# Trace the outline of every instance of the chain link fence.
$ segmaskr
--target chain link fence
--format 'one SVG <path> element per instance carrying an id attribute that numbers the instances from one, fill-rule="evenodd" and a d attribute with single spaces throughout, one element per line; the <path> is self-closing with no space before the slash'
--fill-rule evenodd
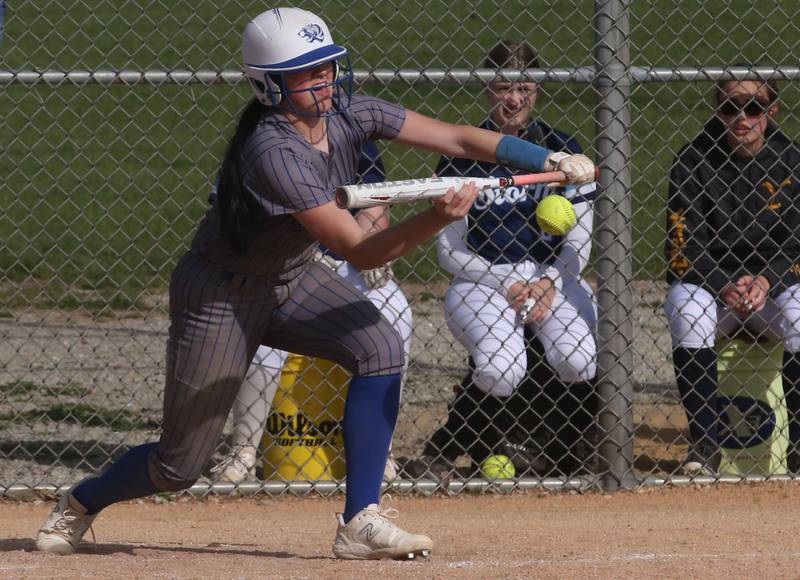
<path id="1" fill-rule="evenodd" d="M 540 61 L 524 73 L 508 69 L 501 80 L 538 83 L 533 119 L 574 139 L 602 168 L 590 227 L 580 224 L 574 232 L 592 240 L 592 255 L 575 284 L 588 300 L 557 334 L 546 334 L 543 324 L 505 334 L 493 357 L 471 357 L 466 331 L 460 335 L 446 300 L 456 288 L 432 241 L 393 264 L 396 285 L 375 300 L 405 299 L 397 324 L 411 319 L 409 361 L 387 482 L 399 490 L 598 486 L 608 490 L 644 482 L 783 477 L 792 473 L 792 419 L 799 411 L 792 389 L 796 345 L 797 296 L 788 293 L 769 334 L 742 310 L 752 336 L 735 335 L 737 324 L 709 349 L 713 328 L 697 345 L 685 337 L 714 323 L 720 295 L 693 291 L 669 322 L 665 313 L 668 262 L 701 255 L 723 256 L 733 283 L 765 246 L 759 240 L 775 240 L 777 249 L 754 275 L 798 266 L 798 170 L 791 151 L 733 172 L 721 162 L 699 186 L 696 173 L 669 181 L 676 155 L 716 116 L 715 82 L 725 78 L 779 81 L 779 107 L 772 120 L 789 139 L 798 134 L 796 8 L 793 3 L 571 1 L 471 3 L 422 0 L 416 3 L 308 2 L 302 7 L 323 14 L 339 43 L 349 46 L 359 90 L 444 120 L 479 125 L 491 117 L 490 95 L 497 71 L 485 68 L 486 53 L 501 39 L 531 43 Z M 6 493 L 66 486 L 104 467 L 132 446 L 159 437 L 169 276 L 205 209 L 222 152 L 250 92 L 239 72 L 241 32 L 247 19 L 268 8 L 259 2 L 54 2 L 8 1 L 0 52 L 2 252 L 0 256 L 0 488 Z M 264 441 L 250 458 L 243 453 L 247 438 L 236 439 L 234 421 L 197 490 L 338 491 L 344 466 L 339 422 L 347 376 L 326 363 L 290 356 L 283 365 L 254 367 L 262 386 L 249 408 Z M 698 224 L 685 222 L 687 207 L 667 207 L 669 198 L 708 190 L 744 193 L 740 205 L 761 229 L 747 228 L 741 210 L 729 216 L 738 229 L 732 233 L 719 207 L 704 206 L 709 219 L 704 248 L 685 249 Z M 439 156 L 380 142 L 379 149 L 387 180 L 429 176 L 439 167 Z M 565 373 L 553 354 L 575 355 L 579 346 L 567 340 L 583 322 L 590 328 L 588 357 Z M 538 202 L 545 189 L 493 193 L 492 204 Z M 683 379 L 694 388 L 677 388 L 670 329 L 683 336 Z M 746 109 L 757 96 L 730 98 L 739 119 L 763 119 L 767 112 Z M 462 240 L 478 254 L 496 244 L 502 223 L 477 248 L 477 230 Z M 503 369 L 491 380 L 512 384 L 509 392 L 487 394 L 489 367 Z M 751 177 L 750 189 L 724 185 L 731 176 Z M 541 263 L 553 262 L 565 244 L 547 237 L 554 249 Z M 476 301 L 462 293 L 456 303 L 462 310 Z M 697 349 L 719 354 L 698 364 Z M 711 287 L 705 271 L 698 267 L 702 290 Z M 418 208 L 396 207 L 393 220 Z M 486 323 L 487 335 L 501 336 L 498 326 Z"/>

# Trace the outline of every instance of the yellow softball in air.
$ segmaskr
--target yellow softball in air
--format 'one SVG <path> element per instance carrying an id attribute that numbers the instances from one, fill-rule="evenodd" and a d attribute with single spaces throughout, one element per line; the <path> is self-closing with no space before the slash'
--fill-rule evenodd
<path id="1" fill-rule="evenodd" d="M 491 455 L 482 462 L 481 467 L 481 474 L 487 479 L 503 479 L 514 478 L 516 471 L 513 463 L 507 455 Z"/>
<path id="2" fill-rule="evenodd" d="M 535 215 L 537 223 L 542 231 L 552 235 L 562 236 L 575 226 L 577 219 L 575 210 L 573 204 L 564 196 L 552 194 L 544 197 L 537 206 Z"/>

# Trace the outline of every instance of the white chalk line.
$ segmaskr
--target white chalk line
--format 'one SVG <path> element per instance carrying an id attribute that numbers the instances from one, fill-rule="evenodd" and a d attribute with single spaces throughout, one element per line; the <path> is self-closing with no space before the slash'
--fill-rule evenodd
<path id="1" fill-rule="evenodd" d="M 755 560 L 765 558 L 773 559 L 777 556 L 784 558 L 800 559 L 800 552 L 794 552 L 775 554 L 763 552 L 752 552 L 748 553 L 717 553 L 713 554 L 703 553 L 648 553 L 616 554 L 588 557 L 564 557 L 543 559 L 515 560 L 498 561 L 494 560 L 467 560 L 447 563 L 447 568 L 452 569 L 488 566 L 493 567 L 497 566 L 510 567 L 544 565 L 599 564 L 618 562 L 659 562 L 679 560 L 700 560 L 707 561 L 712 559 L 716 560 L 732 558 L 737 559 L 750 559 Z"/>

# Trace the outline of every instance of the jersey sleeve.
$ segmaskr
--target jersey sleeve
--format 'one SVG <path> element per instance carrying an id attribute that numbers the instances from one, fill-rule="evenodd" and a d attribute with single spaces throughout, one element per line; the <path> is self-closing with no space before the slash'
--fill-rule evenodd
<path id="1" fill-rule="evenodd" d="M 437 236 L 437 256 L 440 264 L 444 269 L 455 277 L 468 280 L 475 283 L 488 286 L 506 295 L 513 284 L 519 281 L 529 281 L 534 275 L 536 268 L 532 262 L 526 261 L 513 264 L 491 264 L 484 258 L 470 250 L 465 241 L 468 225 L 466 217 L 444 227 Z"/>
<path id="2" fill-rule="evenodd" d="M 561 276 L 572 279 L 577 279 L 588 264 L 592 248 L 593 208 L 597 190 L 596 182 L 593 182 L 579 186 L 569 186 L 564 191 L 564 196 L 572 202 L 576 213 L 577 223 L 564 237 L 554 264 Z"/>
<path id="3" fill-rule="evenodd" d="M 666 251 L 669 262 L 668 281 L 672 282 L 677 280 L 701 286 L 710 291 L 714 296 L 719 297 L 723 289 L 733 279 L 733 273 L 725 271 L 714 259 L 708 250 L 711 244 L 711 237 L 705 217 L 702 188 L 692 171 L 693 162 L 687 160 L 685 152 L 677 157 L 670 172 L 669 192 L 667 207 L 667 235 Z"/>
<path id="4" fill-rule="evenodd" d="M 790 194 L 786 196 L 786 207 L 781 215 L 781 223 L 788 227 L 771 230 L 769 234 L 776 237 L 776 245 L 782 248 L 768 262 L 763 270 L 753 274 L 765 276 L 770 284 L 770 295 L 775 297 L 790 287 L 800 283 L 800 225 L 800 170 L 800 152 L 796 145 L 792 144 L 789 152 L 793 153 L 786 164 L 790 169 L 788 182 L 786 186 Z M 785 238 L 778 235 L 777 231 L 787 231 L 789 235 Z"/>
<path id="5" fill-rule="evenodd" d="M 333 198 L 333 191 L 326 186 L 317 169 L 290 149 L 286 148 L 273 148 L 261 157 L 259 164 L 248 173 L 245 179 L 245 188 L 260 204 L 267 215 L 271 217 L 298 212 L 331 202 Z"/>
<path id="6" fill-rule="evenodd" d="M 371 141 L 379 139 L 394 139 L 399 133 L 405 121 L 407 111 L 403 107 L 378 98 L 360 95 L 354 95 L 347 113 L 362 133 L 365 141 Z"/>

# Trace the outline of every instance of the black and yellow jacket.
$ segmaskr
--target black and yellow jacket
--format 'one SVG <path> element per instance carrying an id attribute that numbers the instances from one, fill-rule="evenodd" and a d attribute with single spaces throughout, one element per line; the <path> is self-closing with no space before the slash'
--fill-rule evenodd
<path id="1" fill-rule="evenodd" d="M 718 298 L 726 285 L 744 275 L 764 276 L 770 281 L 770 295 L 774 297 L 791 285 L 800 282 L 800 147 L 771 125 L 767 128 L 765 144 L 755 157 L 743 158 L 733 155 L 725 141 L 725 126 L 715 118 L 705 126 L 701 134 L 680 150 L 671 169 L 669 189 L 667 224 L 668 237 L 666 248 L 669 265 L 666 279 L 670 283 L 678 280 L 704 287 Z"/>

